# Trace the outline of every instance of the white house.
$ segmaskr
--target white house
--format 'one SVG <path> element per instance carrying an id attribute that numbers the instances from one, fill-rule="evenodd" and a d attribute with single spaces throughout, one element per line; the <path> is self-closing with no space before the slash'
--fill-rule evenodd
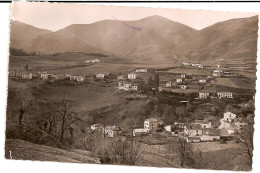
<path id="1" fill-rule="evenodd" d="M 216 135 L 202 135 L 202 137 L 200 137 L 200 140 L 204 142 L 212 141 L 216 141 L 220 140 L 220 136 L 218 135 L 214 136 Z"/>
<path id="2" fill-rule="evenodd" d="M 212 125 L 210 121 L 206 120 L 194 120 L 194 123 L 192 124 L 196 125 L 200 125 L 201 128 L 212 128 Z"/>
<path id="3" fill-rule="evenodd" d="M 201 64 L 192 64 L 193 67 L 199 68 L 203 68 L 203 65 Z"/>
<path id="4" fill-rule="evenodd" d="M 183 62 L 182 65 L 185 66 L 189 66 L 190 64 L 191 63 Z"/>
<path id="5" fill-rule="evenodd" d="M 184 121 L 183 123 L 179 122 L 175 122 L 174 125 L 179 129 L 183 130 L 185 126 L 185 125 Z"/>
<path id="6" fill-rule="evenodd" d="M 77 80 L 76 78 L 77 82 L 81 82 L 85 81 L 85 77 L 83 76 L 77 76 Z"/>
<path id="7" fill-rule="evenodd" d="M 91 130 L 100 131 L 98 132 L 103 132 L 104 130 L 104 125 L 100 123 L 95 124 L 91 125 Z"/>
<path id="8" fill-rule="evenodd" d="M 213 75 L 215 77 L 219 77 L 223 74 L 218 72 L 213 72 L 212 76 Z"/>
<path id="9" fill-rule="evenodd" d="M 108 137 L 115 137 L 121 134 L 122 134 L 122 129 L 120 127 L 116 126 L 108 126 L 106 127 L 105 128 L 105 133 L 107 136 Z"/>
<path id="10" fill-rule="evenodd" d="M 164 129 L 168 132 L 171 132 L 172 130 L 172 125 L 167 125 L 165 127 L 164 125 Z"/>
<path id="11" fill-rule="evenodd" d="M 181 78 L 177 78 L 176 81 L 176 83 L 182 83 L 183 79 Z"/>
<path id="12" fill-rule="evenodd" d="M 47 72 L 43 72 L 42 74 L 41 72 L 41 79 L 46 80 L 48 80 L 52 78 L 53 74 Z"/>
<path id="13" fill-rule="evenodd" d="M 209 96 L 209 92 L 201 91 L 199 93 L 199 99 L 207 99 Z"/>
<path id="14" fill-rule="evenodd" d="M 86 60 L 87 65 L 89 63 L 100 63 L 102 62 L 98 59 L 95 59 L 91 60 Z"/>
<path id="15" fill-rule="evenodd" d="M 200 79 L 199 82 L 201 84 L 205 84 L 206 83 L 206 79 Z"/>
<path id="16" fill-rule="evenodd" d="M 33 77 L 32 73 L 28 72 L 22 72 L 22 79 L 32 79 L 32 75 Z"/>
<path id="17" fill-rule="evenodd" d="M 218 129 L 208 128 L 207 129 L 203 129 L 203 134 L 201 138 L 199 139 L 204 142 L 209 141 L 215 141 L 220 140 L 220 136 L 221 132 L 220 131 L 222 130 Z"/>
<path id="18" fill-rule="evenodd" d="M 71 75 L 70 78 L 70 80 L 77 80 L 77 76 L 73 75 Z"/>
<path id="19" fill-rule="evenodd" d="M 203 87 L 203 89 L 199 91 L 199 99 L 206 99 L 210 97 L 215 97 L 216 93 L 217 92 L 215 87 L 205 87 L 207 86 Z"/>
<path id="20" fill-rule="evenodd" d="M 100 79 L 104 79 L 105 75 L 104 73 L 98 73 L 97 75 L 96 73 L 96 78 Z"/>
<path id="21" fill-rule="evenodd" d="M 219 69 L 216 69 L 212 72 L 215 73 L 222 73 L 223 71 Z"/>
<path id="22" fill-rule="evenodd" d="M 215 77 L 218 77 L 222 76 L 222 70 L 216 69 L 218 70 L 214 70 L 213 73 L 214 78 Z"/>
<path id="23" fill-rule="evenodd" d="M 237 115 L 231 112 L 228 112 L 224 113 L 224 120 L 231 122 L 238 117 L 237 116 Z"/>
<path id="24" fill-rule="evenodd" d="M 128 75 L 128 79 L 136 79 L 136 75 L 137 76 L 135 73 L 131 73 L 129 74 Z"/>
<path id="25" fill-rule="evenodd" d="M 181 78 L 185 78 L 186 76 L 185 72 L 184 74 L 183 72 L 180 76 Z"/>
<path id="26" fill-rule="evenodd" d="M 168 81 L 167 83 L 166 81 L 165 87 L 172 87 L 173 82 L 172 81 Z"/>
<path id="27" fill-rule="evenodd" d="M 139 129 L 134 129 L 133 132 L 133 136 L 137 136 L 143 134 L 145 134 L 149 132 L 147 129 L 141 128 Z"/>
<path id="28" fill-rule="evenodd" d="M 217 92 L 218 97 L 221 98 L 233 98 L 233 96 L 232 92 L 224 92 L 218 91 L 220 92 Z"/>
<path id="29" fill-rule="evenodd" d="M 185 125 L 184 129 L 184 133 L 189 137 L 193 137 L 202 136 L 203 132 L 201 126 L 197 124 L 196 125 L 194 124 L 190 124 L 192 125 L 188 125 L 187 128 Z"/>
<path id="30" fill-rule="evenodd" d="M 136 69 L 136 73 L 147 73 L 148 70 L 146 69 Z"/>
<path id="31" fill-rule="evenodd" d="M 53 76 L 52 77 L 56 80 L 62 80 L 66 78 L 66 75 L 62 74 L 53 74 Z"/>
<path id="32" fill-rule="evenodd" d="M 10 70 L 9 72 L 9 76 L 14 77 L 16 76 L 16 71 L 14 70 Z"/>
<path id="33" fill-rule="evenodd" d="M 137 91 L 138 89 L 138 85 L 137 84 L 133 84 L 128 82 L 119 82 L 118 88 L 120 89 L 118 90 L 132 91 Z"/>
<path id="34" fill-rule="evenodd" d="M 146 119 L 144 122 L 144 129 L 145 129 L 149 132 L 155 132 L 160 129 L 161 129 L 162 124 L 163 126 L 163 121 L 161 119 L 157 118 L 148 118 L 150 119 Z"/>

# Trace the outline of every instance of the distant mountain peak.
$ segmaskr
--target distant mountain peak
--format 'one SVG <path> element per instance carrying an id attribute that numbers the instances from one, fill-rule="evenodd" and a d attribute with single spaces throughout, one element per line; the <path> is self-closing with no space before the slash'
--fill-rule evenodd
<path id="1" fill-rule="evenodd" d="M 169 21 L 173 22 L 173 21 L 167 18 L 163 17 L 159 15 L 152 15 L 154 16 L 150 16 L 140 19 L 141 20 L 147 20 L 160 21 Z"/>

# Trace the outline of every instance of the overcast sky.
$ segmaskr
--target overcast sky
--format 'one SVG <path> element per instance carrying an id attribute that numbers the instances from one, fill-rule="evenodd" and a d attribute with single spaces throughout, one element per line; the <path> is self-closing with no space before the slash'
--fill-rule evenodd
<path id="1" fill-rule="evenodd" d="M 97 22 L 97 21 L 109 19 L 114 20 L 116 18 L 120 20 L 138 20 L 150 16 L 155 15 L 159 15 L 163 17 L 167 18 L 173 21 L 179 22 L 189 26 L 195 29 L 199 30 L 209 26 L 215 23 L 227 20 L 234 18 L 240 18 L 249 17 L 257 15 L 257 13 L 249 13 L 227 12 L 220 12 L 201 10 L 190 10 L 172 9 L 132 7 L 125 7 L 109 6 L 99 5 L 77 4 L 67 3 L 69 4 L 59 3 L 42 3 L 14 2 L 12 8 L 11 17 L 17 20 L 34 26 L 40 28 L 56 31 L 65 27 L 72 24 L 87 24 Z"/>

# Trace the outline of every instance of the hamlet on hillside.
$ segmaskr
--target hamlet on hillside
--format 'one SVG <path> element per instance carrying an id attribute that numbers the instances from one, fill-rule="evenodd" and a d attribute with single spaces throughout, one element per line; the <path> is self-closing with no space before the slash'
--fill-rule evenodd
<path id="1" fill-rule="evenodd" d="M 165 167 L 245 171 L 252 170 L 253 152 L 253 142 L 255 107 L 258 16 L 253 13 L 242 13 L 237 17 L 229 18 L 227 12 L 207 13 L 213 17 L 218 13 L 225 17 L 220 21 L 216 20 L 214 24 L 195 29 L 187 20 L 180 22 L 163 12 L 165 9 L 148 9 L 146 17 L 139 16 L 138 8 L 130 7 L 116 7 L 80 4 L 48 4 L 54 7 L 59 6 L 64 17 L 67 7 L 80 10 L 79 6 L 85 9 L 84 14 L 97 20 L 79 24 L 72 21 L 70 25 L 55 30 L 54 22 L 59 23 L 61 27 L 63 21 L 50 21 L 41 28 L 36 20 L 23 20 L 22 15 L 15 10 L 29 11 L 40 6 L 45 7 L 45 3 L 22 3 L 17 2 L 13 4 L 12 13 L 15 20 L 11 20 L 10 49 L 8 79 L 8 94 L 7 103 L 5 157 L 11 160 L 9 150 L 13 153 L 13 159 L 68 162 Z M 132 19 L 111 17 L 113 9 L 119 13 L 123 9 L 131 9 Z M 35 18 L 53 14 L 51 8 L 46 6 Z M 91 13 L 90 7 L 101 13 L 99 15 Z M 73 16 L 79 20 L 84 16 Z M 188 12 L 179 10 L 180 15 Z M 195 14 L 201 11 L 189 11 Z M 200 19 L 194 15 L 194 21 Z M 85 16 L 84 21 L 90 20 Z M 60 14 L 55 13 L 59 19 Z"/>

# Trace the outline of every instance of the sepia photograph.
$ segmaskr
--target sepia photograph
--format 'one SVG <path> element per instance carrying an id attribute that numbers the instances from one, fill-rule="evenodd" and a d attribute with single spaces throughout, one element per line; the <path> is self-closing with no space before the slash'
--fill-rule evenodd
<path id="1" fill-rule="evenodd" d="M 116 165 L 216 170 L 251 171 L 253 162 L 254 139 L 257 50 L 258 32 L 258 12 L 238 12 L 138 7 L 88 4 L 32 2 L 12 2 L 10 10 L 10 32 L 7 101 L 5 139 L 5 159 L 10 160 L 19 160 Z"/>

